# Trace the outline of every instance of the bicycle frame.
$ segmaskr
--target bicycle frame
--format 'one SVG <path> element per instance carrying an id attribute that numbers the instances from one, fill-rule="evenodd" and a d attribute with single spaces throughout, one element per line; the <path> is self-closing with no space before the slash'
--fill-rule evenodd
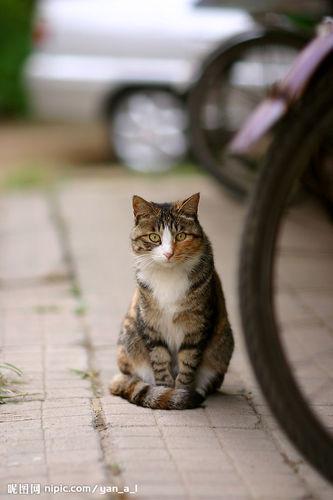
<path id="1" fill-rule="evenodd" d="M 283 80 L 273 85 L 269 92 L 268 96 L 249 117 L 243 126 L 233 139 L 229 147 L 231 153 L 239 155 L 251 155 L 255 154 L 257 144 L 304 94 L 310 82 L 326 58 L 333 50 L 333 18 L 327 18 L 319 25 L 318 34 L 300 53 L 295 60 L 292 66 Z"/>

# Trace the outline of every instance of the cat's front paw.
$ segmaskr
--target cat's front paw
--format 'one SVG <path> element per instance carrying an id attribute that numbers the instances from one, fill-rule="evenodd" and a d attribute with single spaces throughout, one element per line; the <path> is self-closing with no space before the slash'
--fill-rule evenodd
<path id="1" fill-rule="evenodd" d="M 177 389 L 181 389 L 188 388 L 193 386 L 193 381 L 192 379 L 188 379 L 184 377 L 182 377 L 178 375 L 176 378 L 175 383 L 175 388 Z"/>
<path id="2" fill-rule="evenodd" d="M 167 375 L 165 376 L 159 380 L 156 380 L 156 385 L 159 386 L 163 386 L 173 388 L 175 387 L 175 382 L 172 376 L 171 375 Z"/>

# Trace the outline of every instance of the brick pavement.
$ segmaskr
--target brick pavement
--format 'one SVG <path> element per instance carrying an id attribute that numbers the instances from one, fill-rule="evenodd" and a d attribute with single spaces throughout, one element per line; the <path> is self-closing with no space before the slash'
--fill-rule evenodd
<path id="1" fill-rule="evenodd" d="M 332 488 L 305 464 L 278 428 L 255 384 L 247 363 L 239 331 L 235 282 L 239 235 L 244 208 L 225 195 L 206 177 L 198 176 L 143 180 L 133 176 L 109 178 L 67 181 L 56 194 L 42 193 L 7 194 L 0 201 L 0 232 L 3 243 L 0 250 L 1 358 L 22 367 L 27 382 L 23 389 L 31 395 L 20 401 L 0 407 L 0 423 L 2 436 L 0 477 L 2 494 L 10 483 L 45 483 L 119 485 L 138 486 L 138 497 L 144 499 L 173 498 L 186 499 L 327 499 L 332 497 Z M 237 348 L 222 393 L 209 397 L 204 408 L 181 412 L 164 412 L 138 408 L 108 394 L 107 383 L 116 370 L 115 349 L 121 317 L 126 309 L 133 287 L 133 273 L 129 251 L 128 235 L 131 222 L 130 198 L 133 192 L 157 200 L 182 197 L 199 190 L 202 194 L 200 213 L 202 222 L 213 243 L 217 267 L 221 275 L 236 336 Z M 294 292 L 281 299 L 288 321 L 293 323 L 293 332 L 312 321 L 328 346 L 331 339 L 310 310 L 299 303 Z M 318 405 L 325 418 L 331 419 L 332 397 L 324 390 Z M 317 304 L 326 319 L 330 313 L 326 295 Z M 99 372 L 90 379 L 82 379 L 70 369 Z M 69 498 L 97 498 L 101 495 L 77 493 Z M 305 373 L 314 388 L 317 378 Z M 302 352 L 295 332 L 296 354 Z"/>

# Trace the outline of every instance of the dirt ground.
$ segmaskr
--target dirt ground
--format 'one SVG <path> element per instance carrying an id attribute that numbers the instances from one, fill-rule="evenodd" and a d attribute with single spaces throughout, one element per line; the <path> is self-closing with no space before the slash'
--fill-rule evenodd
<path id="1" fill-rule="evenodd" d="M 104 163 L 110 158 L 105 130 L 101 124 L 73 124 L 29 122 L 5 122 L 0 124 L 0 169 L 31 162 L 42 163 L 70 163 L 77 165 Z"/>

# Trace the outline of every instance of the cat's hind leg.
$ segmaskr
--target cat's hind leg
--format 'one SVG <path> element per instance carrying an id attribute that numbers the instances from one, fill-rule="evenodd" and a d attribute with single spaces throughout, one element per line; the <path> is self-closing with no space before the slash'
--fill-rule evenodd
<path id="1" fill-rule="evenodd" d="M 143 381 L 149 384 L 155 384 L 155 381 L 153 371 L 148 359 L 148 356 L 146 359 L 139 350 L 136 356 L 130 357 L 127 352 L 125 347 L 122 345 L 118 346 L 117 356 L 118 366 L 121 372 L 126 375 L 132 375 L 137 377 Z"/>
<path id="2" fill-rule="evenodd" d="M 234 341 L 232 331 L 229 323 L 226 317 L 223 315 L 217 323 L 211 339 L 205 350 L 202 361 L 198 369 L 195 386 L 197 391 L 201 394 L 209 395 L 219 389 L 223 382 L 225 374 L 227 371 L 234 347 Z"/>
<path id="3" fill-rule="evenodd" d="M 133 373 L 133 369 L 131 361 L 123 345 L 119 345 L 117 351 L 117 360 L 118 366 L 121 372 L 129 375 Z"/>
<path id="4" fill-rule="evenodd" d="M 208 366 L 204 365 L 200 366 L 196 375 L 195 386 L 195 390 L 200 394 L 205 397 L 210 394 L 218 390 L 222 384 L 224 379 L 224 373 L 219 373 L 215 370 Z"/>

